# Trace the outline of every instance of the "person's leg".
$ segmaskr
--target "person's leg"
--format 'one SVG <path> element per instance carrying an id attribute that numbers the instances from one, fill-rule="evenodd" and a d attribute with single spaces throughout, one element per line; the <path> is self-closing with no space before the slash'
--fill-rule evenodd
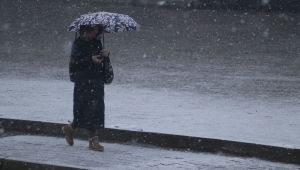
<path id="1" fill-rule="evenodd" d="M 90 83 L 91 88 L 93 91 L 93 93 L 89 95 L 89 101 L 93 101 L 91 102 L 90 103 L 90 119 L 91 121 L 89 125 L 90 125 L 89 132 L 89 148 L 92 150 L 96 150 L 101 151 L 104 149 L 103 146 L 100 145 L 98 139 L 98 135 L 99 129 L 103 129 L 104 127 L 104 83 L 99 83 L 99 81 L 92 81 L 91 85 Z"/>
<path id="2" fill-rule="evenodd" d="M 73 122 L 71 122 L 69 121 L 70 124 L 67 125 L 62 127 L 62 130 L 65 135 L 66 141 L 70 146 L 73 146 L 74 142 L 73 137 L 74 130 L 75 130 L 77 126 L 77 122 L 74 121 L 77 120 L 76 116 L 77 116 L 79 112 L 78 110 L 80 109 L 81 105 L 77 103 L 82 103 L 79 101 L 80 91 L 81 93 L 80 88 L 76 82 L 74 85 L 73 102 Z"/>
<path id="3" fill-rule="evenodd" d="M 73 123 L 73 122 L 70 124 L 71 126 L 74 130 L 78 127 Z"/>
<path id="4" fill-rule="evenodd" d="M 93 129 L 94 130 L 89 130 L 89 131 L 88 137 L 91 138 L 92 138 L 99 135 L 97 135 L 97 130 Z"/>

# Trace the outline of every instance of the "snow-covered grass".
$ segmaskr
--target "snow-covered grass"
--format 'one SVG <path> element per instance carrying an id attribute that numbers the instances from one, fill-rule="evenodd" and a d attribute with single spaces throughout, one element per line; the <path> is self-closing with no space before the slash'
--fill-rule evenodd
<path id="1" fill-rule="evenodd" d="M 299 136 L 300 122 L 299 113 L 300 109 L 300 105 L 295 105 L 280 99 L 258 100 L 242 98 L 220 98 L 216 96 L 202 95 L 198 95 L 182 91 L 154 90 L 138 88 L 124 85 L 115 85 L 113 84 L 105 87 L 106 93 L 106 127 L 111 128 L 163 133 L 222 139 L 269 145 L 292 148 L 300 148 L 300 140 Z M 73 84 L 67 81 L 53 80 L 33 80 L 11 79 L 1 79 L 0 90 L 0 117 L 62 123 L 67 123 L 68 119 L 72 121 L 72 102 Z"/>

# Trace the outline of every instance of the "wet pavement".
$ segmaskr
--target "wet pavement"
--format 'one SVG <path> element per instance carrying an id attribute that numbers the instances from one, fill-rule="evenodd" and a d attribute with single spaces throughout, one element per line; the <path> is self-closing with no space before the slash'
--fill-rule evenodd
<path id="1" fill-rule="evenodd" d="M 66 144 L 65 139 L 52 137 L 40 136 L 16 135 L 18 136 L 8 136 L 0 138 L 0 145 L 1 147 L 0 158 L 25 161 L 43 164 L 47 164 L 59 166 L 63 166 L 86 169 L 109 169 L 113 170 L 142 169 L 170 170 L 179 169 L 194 170 L 198 169 L 213 170 L 227 170 L 238 169 L 242 170 L 246 169 L 261 170 L 282 170 L 299 169 L 300 167 L 296 165 L 278 163 L 260 160 L 252 158 L 234 157 L 226 155 L 220 154 L 194 153 L 189 151 L 181 151 L 162 149 L 152 147 L 145 145 L 139 145 L 132 143 L 123 144 L 105 143 L 101 143 L 106 149 L 102 152 L 92 151 L 88 149 L 88 141 L 79 140 L 75 140 L 75 144 L 71 147 Z"/>
<path id="2" fill-rule="evenodd" d="M 71 1 L 53 1 L 39 0 L 17 1 L 1 0 L 0 5 L 0 39 L 0 79 L 68 80 L 68 64 L 71 45 L 75 35 L 66 31 L 67 27 L 75 18 L 84 13 L 100 11 L 107 11 L 127 14 L 135 19 L 141 25 L 141 29 L 131 32 L 105 35 L 105 45 L 111 52 L 111 59 L 115 72 L 114 85 L 129 85 L 133 87 L 155 90 L 185 91 L 200 95 L 207 95 L 221 99 L 228 99 L 243 98 L 244 104 L 248 99 L 255 100 L 271 100 L 282 101 L 282 108 L 292 105 L 297 106 L 300 102 L 300 80 L 299 76 L 300 52 L 299 44 L 300 40 L 300 14 L 275 12 L 271 13 L 264 12 L 193 10 L 136 7 L 105 4 L 95 1 L 79 1 L 75 3 Z M 189 155 L 181 161 L 190 165 L 187 169 L 207 168 L 205 169 L 246 169 L 250 164 L 255 169 L 295 169 L 285 165 L 272 165 L 268 162 L 261 165 L 251 161 L 240 164 L 244 158 L 229 159 L 225 161 L 228 166 L 219 165 L 217 161 L 206 163 L 190 160 Z M 1 138 L 6 150 L 23 142 L 30 150 L 36 146 L 44 146 L 38 141 L 53 141 L 53 146 L 46 149 L 58 146 L 65 147 L 51 138 L 35 137 L 29 138 L 21 136 Z M 155 165 L 165 169 L 165 165 L 154 163 L 157 158 L 153 158 L 152 163 L 146 166 L 142 160 L 136 167 L 147 168 Z M 16 150 L 2 157 L 11 157 L 19 159 L 28 159 L 26 153 L 19 158 Z M 172 157 L 171 162 L 167 167 L 183 168 L 181 164 L 173 163 L 179 161 Z M 119 157 L 119 152 L 103 152 L 113 154 L 109 157 Z M 121 162 L 125 160 L 124 165 L 135 158 L 123 158 Z M 85 149 L 85 142 L 79 144 L 81 149 Z M 115 146 L 107 145 L 112 151 Z M 218 160 L 209 156 L 208 160 Z M 131 150 L 134 148 L 124 148 L 124 150 Z M 78 161 L 80 167 L 84 162 Z M 42 161 L 49 159 L 45 156 Z M 166 163 L 171 160 L 165 159 Z"/>
<path id="3" fill-rule="evenodd" d="M 188 91 L 200 94 L 218 95 L 228 97 L 240 96 L 266 98 L 295 98 L 299 100 L 300 72 L 298 68 L 300 61 L 299 55 L 300 29 L 300 14 L 284 13 L 277 12 L 271 13 L 263 12 L 192 10 L 136 7 L 105 4 L 95 1 L 88 2 L 80 1 L 76 3 L 69 1 L 50 2 L 43 0 L 39 1 L 1 1 L 1 18 L 0 47 L 1 67 L 0 77 L 17 77 L 47 79 L 68 79 L 68 63 L 70 52 L 70 46 L 76 34 L 65 31 L 69 24 L 80 14 L 98 11 L 108 11 L 129 14 L 141 25 L 141 30 L 124 33 L 106 34 L 105 46 L 111 50 L 111 58 L 116 73 L 115 84 L 130 84 L 134 86 L 156 89 L 167 88 Z"/>

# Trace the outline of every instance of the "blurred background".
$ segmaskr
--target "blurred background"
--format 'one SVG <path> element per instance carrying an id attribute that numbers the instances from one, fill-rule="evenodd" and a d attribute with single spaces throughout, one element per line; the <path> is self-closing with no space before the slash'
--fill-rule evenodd
<path id="1" fill-rule="evenodd" d="M 232 97 L 239 96 L 257 98 L 292 98 L 299 102 L 300 87 L 299 68 L 300 60 L 299 56 L 300 26 L 299 3 L 295 1 L 269 0 L 259 0 L 246 3 L 239 0 L 215 1 L 145 1 L 67 0 L 57 0 L 53 1 L 41 0 L 1 0 L 0 5 L 1 12 L 0 19 L 0 78 L 49 79 L 56 79 L 69 81 L 68 72 L 68 65 L 71 47 L 76 34 L 65 31 L 70 23 L 82 14 L 103 11 L 127 14 L 136 20 L 141 25 L 140 30 L 113 34 L 105 34 L 105 47 L 111 51 L 111 58 L 115 73 L 114 83 L 121 85 L 125 84 L 142 88 L 159 89 L 168 89 L 178 91 L 187 91 L 202 94 L 216 95 L 222 97 Z"/>

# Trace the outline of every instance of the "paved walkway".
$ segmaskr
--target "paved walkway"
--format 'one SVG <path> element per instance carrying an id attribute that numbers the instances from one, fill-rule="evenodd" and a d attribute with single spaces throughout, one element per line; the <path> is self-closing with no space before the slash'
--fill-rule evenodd
<path id="1" fill-rule="evenodd" d="M 212 169 L 216 170 L 249 169 L 258 169 L 281 170 L 300 169 L 300 166 L 264 161 L 252 158 L 230 157 L 230 156 L 201 153 L 194 153 L 187 151 L 175 151 L 156 148 L 145 146 L 137 145 L 133 143 L 124 144 L 102 143 L 105 148 L 105 152 L 100 152 L 90 151 L 87 147 L 89 142 L 76 139 L 73 147 L 68 146 L 63 138 L 36 136 L 26 136 L 18 135 L 16 136 L 8 136 L 0 138 L 0 158 L 19 160 L 36 163 L 70 167 L 86 169 L 106 169 L 115 170 L 120 169 L 124 170 L 129 169 L 153 169 L 157 170 L 161 169 L 165 170 L 184 169 L 194 170 L 199 169 L 204 169 L 208 170 Z"/>

